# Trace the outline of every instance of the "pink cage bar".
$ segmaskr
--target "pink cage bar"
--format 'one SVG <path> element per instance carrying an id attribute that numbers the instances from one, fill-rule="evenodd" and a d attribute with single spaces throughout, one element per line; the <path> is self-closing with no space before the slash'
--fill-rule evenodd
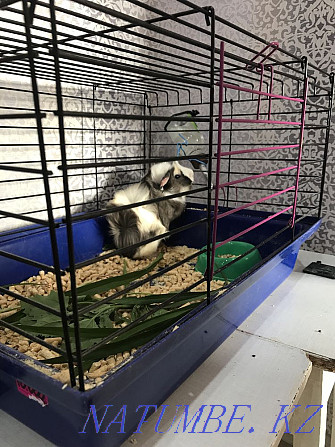
<path id="1" fill-rule="evenodd" d="M 215 192 L 213 220 L 211 260 L 210 278 L 214 277 L 214 262 L 216 249 L 228 242 L 238 238 L 282 214 L 291 212 L 290 226 L 294 229 L 298 195 L 299 180 L 301 164 L 308 87 L 307 70 L 306 68 L 303 90 L 303 98 L 274 94 L 273 90 L 274 80 L 274 69 L 272 64 L 263 64 L 279 46 L 277 42 L 273 42 L 262 50 L 251 60 L 252 64 L 245 67 L 248 71 L 254 68 L 257 62 L 256 71 L 260 76 L 259 89 L 248 88 L 224 82 L 224 58 L 225 54 L 224 41 L 220 43 L 220 63 L 219 80 L 216 84 L 219 88 L 219 105 L 217 123 L 218 121 L 218 139 L 217 143 L 215 184 L 214 188 Z M 300 130 L 298 143 L 292 144 L 227 151 L 222 151 L 222 139 L 223 123 L 244 123 L 264 125 L 276 125 L 299 126 Z M 293 151 L 298 148 L 297 160 L 296 164 L 229 181 L 220 183 L 221 165 L 221 160 L 225 157 L 242 154 L 251 154 L 262 152 L 279 151 L 285 149 L 289 149 Z M 294 185 L 284 188 L 274 193 L 249 202 L 224 212 L 219 213 L 219 206 L 220 194 L 225 191 L 226 187 L 246 182 L 252 182 L 253 180 L 295 170 Z M 218 220 L 229 215 L 282 195 L 294 190 L 294 199 L 292 205 L 287 206 L 275 213 L 270 215 L 259 222 L 222 241 L 217 241 L 217 234 Z M 223 118 L 224 89 L 249 93 L 258 97 L 257 103 L 256 118 Z M 271 102 L 273 98 L 284 101 L 290 101 L 302 104 L 301 121 L 275 120 L 271 118 Z M 260 119 L 261 97 L 267 97 L 269 101 L 267 115 L 267 119 Z M 269 92 L 263 90 L 264 70 L 270 71 L 270 79 Z M 257 58 L 261 59 L 258 63 Z"/>

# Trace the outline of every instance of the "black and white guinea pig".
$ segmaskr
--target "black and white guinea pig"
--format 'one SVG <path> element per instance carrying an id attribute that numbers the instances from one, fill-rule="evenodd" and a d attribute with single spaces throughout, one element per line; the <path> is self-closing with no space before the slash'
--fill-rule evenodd
<path id="1" fill-rule="evenodd" d="M 117 248 L 124 248 L 143 241 L 149 238 L 160 235 L 168 231 L 171 221 L 180 216 L 184 209 L 186 204 L 185 196 L 165 200 L 147 205 L 135 206 L 134 208 L 115 212 L 106 215 L 115 244 Z M 149 171 L 141 181 L 115 193 L 114 197 L 107 205 L 107 209 L 140 202 L 156 198 L 165 197 L 177 193 L 189 191 L 194 180 L 193 170 L 180 165 L 178 162 L 164 162 L 152 165 Z M 156 253 L 162 239 L 141 246 L 137 248 L 130 247 L 124 255 L 135 259 L 151 257 Z"/>

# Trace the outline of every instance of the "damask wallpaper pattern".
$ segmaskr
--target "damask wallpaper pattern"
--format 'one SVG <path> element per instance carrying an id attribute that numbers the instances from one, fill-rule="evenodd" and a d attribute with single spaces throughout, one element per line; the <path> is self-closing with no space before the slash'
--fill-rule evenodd
<path id="1" fill-rule="evenodd" d="M 281 47 L 299 56 L 307 56 L 309 62 L 330 73 L 335 71 L 335 4 L 333 0 L 271 0 L 266 2 L 262 0 L 213 0 L 205 4 L 213 6 L 217 15 L 268 41 L 278 41 Z M 304 245 L 305 249 L 334 254 L 335 250 L 335 114 L 333 110 L 332 127 L 330 134 L 327 169 L 322 211 L 323 222 L 319 231 Z M 316 162 L 322 157 L 321 150 L 317 150 L 317 145 L 325 140 L 325 130 L 309 130 L 305 135 L 304 157 L 315 160 L 315 162 L 303 166 L 302 174 L 314 174 L 319 175 L 321 171 L 321 164 Z M 309 192 L 299 197 L 301 207 L 318 205 L 319 179 L 307 179 L 302 176 L 300 183 L 300 190 Z M 233 29 L 225 28 L 225 37 L 251 47 L 258 50 L 262 50 L 262 44 L 255 48 L 255 41 Z M 291 131 L 291 135 L 283 131 L 279 131 L 266 134 L 266 141 L 271 145 L 288 138 L 291 144 L 295 142 L 297 134 Z M 261 144 L 254 132 L 239 132 L 239 142 Z M 325 124 L 325 117 L 321 118 L 312 113 L 307 116 L 310 124 Z M 242 171 L 252 170 L 255 166 L 251 160 L 247 160 L 235 169 Z M 151 0 L 149 3 L 162 8 L 162 0 Z M 164 7 L 169 13 L 173 13 L 170 2 L 164 2 Z M 264 179 L 259 182 L 260 186 L 270 186 L 269 179 Z M 200 0 L 193 0 L 196 5 L 204 6 L 204 2 Z M 198 32 L 190 30 L 190 37 L 196 38 Z M 235 113 L 241 110 L 240 104 L 235 103 Z M 174 30 L 178 32 L 181 28 L 180 24 L 174 24 Z M 267 163 L 263 168 L 270 168 L 270 157 Z M 249 200 L 257 198 L 251 191 Z M 231 51 L 233 47 L 227 44 L 227 51 Z M 283 159 L 289 152 L 282 152 Z M 322 85 L 326 78 L 318 80 Z M 243 193 L 239 191 L 239 197 L 243 198 Z M 308 94 L 313 95 L 312 87 Z M 305 213 L 307 209 L 300 208 Z M 235 47 L 233 51 L 239 52 Z M 309 193 L 315 191 L 314 195 Z"/>
<path id="2" fill-rule="evenodd" d="M 138 148 L 143 151 L 141 122 L 130 123 L 125 120 L 120 120 L 116 123 L 101 119 L 66 117 L 65 122 L 65 135 L 68 163 L 81 162 L 115 158 L 119 159 L 125 156 L 139 156 Z M 138 181 L 143 172 L 123 167 L 115 168 L 81 169 L 69 173 L 70 199 L 73 213 L 87 209 L 96 209 L 98 202 L 100 208 L 110 199 L 115 189 L 130 182 Z M 63 82 L 62 86 L 64 111 L 94 112 L 141 114 L 143 109 L 143 95 L 114 93 L 109 89 L 92 88 Z M 0 170 L 0 209 L 8 213 L 26 213 L 30 216 L 39 219 L 47 219 L 45 203 L 43 182 L 41 176 L 12 171 L 7 172 Z M 48 168 L 52 173 L 49 180 L 55 219 L 65 215 L 62 178 L 59 168 L 61 158 L 59 145 L 58 118 L 51 112 L 57 109 L 54 82 L 39 78 L 38 84 L 41 109 L 48 114 L 43 120 L 43 130 Z M 26 166 L 37 169 L 41 168 L 37 133 L 35 123 L 32 119 L 19 120 L 2 120 L 0 132 L 0 163 L 9 163 L 15 166 Z M 0 75 L 0 108 L 8 112 L 22 110 L 32 111 L 34 107 L 30 78 L 4 72 Z M 125 0 L 118 0 L 112 3 L 114 8 L 142 19 L 146 18 L 145 11 L 135 7 Z M 12 231 L 29 223 L 13 218 L 0 216 L 0 231 Z M 59 0 L 55 3 L 65 10 L 76 11 L 89 17 L 93 17 L 92 11 L 68 0 Z M 72 25 L 79 26 L 72 33 L 79 34 L 93 25 L 91 21 L 73 17 Z M 0 13 L 10 20 L 19 22 L 20 15 L 3 9 Z M 22 32 L 21 25 L 13 25 L 1 36 L 5 39 L 16 31 Z M 49 24 L 41 19 L 35 19 L 35 25 L 48 30 Z M 115 42 L 110 53 L 117 59 L 119 42 Z M 87 40 L 82 49 L 83 54 L 90 52 L 91 45 Z M 35 9 L 37 16 L 43 16 L 46 10 L 39 6 Z M 66 13 L 59 13 L 56 19 L 65 21 L 69 18 Z M 111 20 L 99 13 L 99 20 Z M 13 6 L 20 9 L 20 3 Z M 118 25 L 117 19 L 111 24 Z M 20 44 L 26 45 L 24 39 Z M 99 184 L 96 189 L 96 178 Z M 117 36 L 123 36 L 120 31 Z M 139 37 L 136 42 L 142 42 Z"/>
<path id="3" fill-rule="evenodd" d="M 216 14 L 269 41 L 278 41 L 281 47 L 300 56 L 307 56 L 309 61 L 329 73 L 335 72 L 335 5 L 334 0 L 271 0 L 267 1 L 259 0 L 211 0 L 211 5 L 215 8 Z M 326 176 L 326 183 L 322 210 L 323 222 L 319 231 L 303 247 L 307 249 L 324 253 L 335 254 L 335 114 L 333 110 L 332 126 L 330 137 L 329 152 Z M 195 0 L 196 5 L 203 5 L 203 1 Z M 322 136 L 317 132 L 314 136 L 316 140 Z M 234 31 L 231 36 L 234 38 Z"/>
<path id="4" fill-rule="evenodd" d="M 334 35 L 335 13 L 333 0 L 292 0 L 288 1 L 270 0 L 266 2 L 259 0 L 214 0 L 210 2 L 218 15 L 270 41 L 277 40 L 282 47 L 298 55 L 305 55 L 321 68 L 329 72 L 334 71 Z M 145 149 L 140 127 L 125 121 L 120 123 L 119 132 L 109 133 L 109 124 L 103 120 L 96 122 L 88 118 L 84 120 L 78 119 L 67 119 L 68 130 L 66 136 L 68 146 L 71 150 L 71 158 L 78 160 L 93 158 L 95 149 L 98 159 L 138 155 L 139 148 Z M 142 173 L 130 168 L 120 170 L 112 169 L 107 172 L 102 169 L 98 172 L 91 170 L 84 176 L 79 172 L 71 177 L 72 202 L 78 205 L 79 212 L 83 203 L 90 209 L 95 208 L 97 199 L 95 185 L 96 175 L 99 182 L 98 200 L 103 204 L 110 198 L 115 187 L 139 180 Z M 323 209 L 324 220 L 321 229 L 307 245 L 308 249 L 329 253 L 335 253 L 335 175 L 334 130 L 330 138 L 330 144 Z M 117 97 L 107 90 L 95 90 L 95 109 L 103 112 L 122 111 L 129 113 L 140 114 L 143 110 L 139 97 L 130 99 Z M 2 162 L 19 160 L 22 155 L 22 144 L 29 142 L 37 144 L 36 136 L 30 131 L 28 121 L 22 130 L 8 129 L 7 134 L 3 134 L 4 138 L 13 143 L 10 150 L 1 152 Z M 93 90 L 72 86 L 67 92 L 69 96 L 64 105 L 70 110 L 92 110 Z M 59 160 L 57 127 L 56 118 L 49 115 L 46 120 L 46 138 L 48 146 L 48 159 Z M 149 12 L 138 8 L 125 0 L 113 1 L 113 7 L 129 14 L 145 19 L 152 17 Z M 64 214 L 61 193 L 61 179 L 56 175 L 51 181 L 56 217 Z M 9 107 L 32 103 L 31 94 L 19 93 L 8 98 L 3 96 L 5 91 L 1 89 L 2 103 Z M 42 97 L 44 109 L 55 109 L 55 102 L 53 96 L 47 93 L 54 93 L 54 86 L 41 82 L 40 86 L 45 93 Z M 28 196 L 33 191 L 41 191 L 41 181 L 21 182 L 18 193 Z M 25 210 L 43 209 L 43 195 L 38 195 L 34 202 L 24 201 Z M 176 3 L 159 0 L 148 0 L 147 3 L 172 13 L 171 5 Z M 27 80 L 4 77 L 0 78 L 4 86 L 14 83 L 24 88 Z M 0 184 L 0 194 L 3 201 L 12 193 L 12 184 Z M 323 134 L 317 132 L 309 137 L 305 150 L 310 152 L 311 157 L 316 156 L 308 145 L 321 138 Z M 1 220 L 0 225 L 2 230 L 23 224 L 8 218 L 5 225 Z M 35 160 L 38 154 L 36 145 L 29 148 L 25 153 L 31 161 Z M 153 133 L 153 146 L 160 150 L 158 142 L 165 140 L 159 133 Z M 15 211 L 20 204 L 16 201 L 6 201 L 7 211 Z M 243 137 L 245 141 L 256 142 L 252 133 L 246 133 Z M 67 0 L 58 1 L 65 9 L 74 6 Z M 228 37 L 234 40 L 242 37 L 232 29 Z M 57 172 L 57 161 L 51 162 L 49 167 Z M 90 10 L 81 7 L 80 12 L 87 15 L 92 14 Z M 315 185 L 302 182 L 302 187 L 313 189 Z M 122 43 L 115 42 L 114 58 L 118 57 L 117 47 Z M 248 45 L 250 39 L 245 35 L 241 43 Z M 275 135 L 269 135 L 269 145 L 274 141 Z M 178 31 L 179 24 L 174 24 L 171 30 Z M 160 111 L 156 108 L 155 113 L 168 113 L 167 109 Z M 203 1 L 193 0 L 197 4 L 203 7 Z M 251 162 L 246 160 L 245 166 L 252 167 Z M 125 139 L 125 129 L 131 130 Z M 197 37 L 195 33 L 190 32 L 190 37 Z M 180 110 L 174 108 L 170 113 L 175 113 Z M 80 147 L 77 145 L 78 141 L 84 144 Z M 16 180 L 14 175 L 10 180 Z M 98 2 L 105 4 L 104 0 Z"/>

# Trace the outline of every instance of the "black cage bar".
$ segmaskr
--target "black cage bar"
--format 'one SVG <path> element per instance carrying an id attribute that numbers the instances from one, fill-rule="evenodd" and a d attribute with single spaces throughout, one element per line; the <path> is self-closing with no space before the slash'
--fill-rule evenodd
<path id="1" fill-rule="evenodd" d="M 236 26 L 217 16 L 211 7 L 201 8 L 186 0 L 173 0 L 159 10 L 139 0 L 128 1 L 137 13 L 130 15 L 113 8 L 113 2 L 106 6 L 87 0 L 72 0 L 72 9 L 64 9 L 58 0 L 15 1 L 0 0 L 0 26 L 3 36 L 0 42 L 0 146 L 4 156 L 1 162 L 0 228 L 3 238 L 16 238 L 48 228 L 54 262 L 50 265 L 0 250 L 0 256 L 55 273 L 59 303 L 58 315 L 63 329 L 64 350 L 44 342 L 51 350 L 65 356 L 69 366 L 71 385 L 85 390 L 85 360 L 88 355 L 131 329 L 203 282 L 207 284 L 207 305 L 211 300 L 211 279 L 214 267 L 211 249 L 218 219 L 245 210 L 268 212 L 271 218 L 286 212 L 293 220 L 257 246 L 264 245 L 287 229 L 296 238 L 294 224 L 309 216 L 321 217 L 330 131 L 334 76 L 318 69 L 313 63 Z M 196 123 L 203 137 L 208 169 L 207 179 L 197 170 L 192 191 L 172 195 L 169 200 L 186 196 L 189 203 L 207 209 L 205 217 L 153 237 L 133 247 L 172 236 L 200 225 L 206 225 L 206 248 L 197 250 L 191 255 L 90 305 L 79 306 L 77 293 L 76 270 L 126 252 L 129 247 L 116 249 L 78 261 L 74 254 L 79 250 L 74 241 L 75 224 L 86 220 L 103 219 L 110 211 L 105 207 L 117 189 L 139 182 L 149 166 L 158 162 L 178 160 L 188 167 L 193 155 L 176 155 L 176 149 L 164 127 L 166 123 L 180 120 L 176 114 L 197 108 L 198 115 L 184 119 Z M 207 270 L 202 279 L 177 292 L 136 321 L 101 339 L 95 346 L 86 349 L 81 346 L 80 316 L 107 304 L 189 261 L 203 253 L 207 253 Z M 57 235 L 58 229 L 66 231 L 67 268 L 71 284 L 71 309 L 67 308 Z M 169 199 L 159 198 L 122 206 L 111 212 L 134 208 Z M 2 288 L 1 292 L 30 303 L 29 298 Z M 38 339 L 26 329 L 19 332 L 35 343 Z M 15 323 L 0 319 L 0 324 L 15 331 Z M 271 54 L 263 60 L 264 48 L 270 48 Z M 240 40 L 231 38 L 231 30 L 240 35 Z M 36 225 L 22 228 L 22 221 Z M 241 38 L 248 37 L 248 46 Z"/>

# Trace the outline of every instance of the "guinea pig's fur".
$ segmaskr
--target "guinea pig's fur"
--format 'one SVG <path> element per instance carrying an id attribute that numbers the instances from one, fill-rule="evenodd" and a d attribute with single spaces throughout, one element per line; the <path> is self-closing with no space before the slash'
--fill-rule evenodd
<path id="1" fill-rule="evenodd" d="M 171 221 L 180 216 L 185 207 L 186 201 L 184 196 L 146 205 L 136 206 L 136 203 L 156 198 L 166 197 L 170 195 L 190 190 L 195 175 L 192 170 L 181 165 L 177 162 L 163 162 L 151 166 L 150 170 L 140 182 L 122 190 L 116 192 L 113 199 L 107 204 L 107 208 L 125 205 L 134 204 L 135 208 L 113 212 L 106 215 L 115 244 L 117 248 L 124 248 L 143 241 L 149 238 L 160 235 L 168 231 Z M 160 239 L 136 248 L 131 247 L 123 254 L 134 259 L 151 257 L 156 253 L 162 239 Z"/>

